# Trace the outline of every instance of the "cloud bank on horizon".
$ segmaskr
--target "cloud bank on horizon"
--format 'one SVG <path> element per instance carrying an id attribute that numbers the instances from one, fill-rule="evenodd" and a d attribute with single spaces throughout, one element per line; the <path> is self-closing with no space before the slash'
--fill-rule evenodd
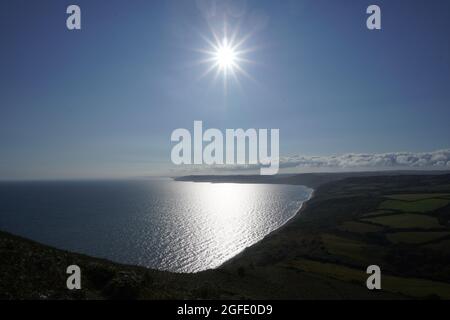
<path id="1" fill-rule="evenodd" d="M 320 156 L 309 156 L 299 155 L 280 157 L 280 171 L 297 171 L 301 172 L 308 171 L 335 170 L 347 170 L 351 171 L 366 170 L 413 169 L 420 170 L 450 170 L 450 148 L 429 152 L 402 152 L 380 153 L 371 154 L 369 153 L 349 153 L 340 155 Z M 195 173 L 233 172 L 234 171 L 251 171 L 260 169 L 260 165 L 215 165 L 213 166 L 183 166 L 181 171 Z"/>
<path id="2" fill-rule="evenodd" d="M 294 156 L 284 157 L 280 159 L 280 168 L 317 168 L 321 167 L 328 168 L 340 168 L 344 169 L 361 168 L 417 168 L 430 169 L 437 168 L 450 169 L 450 149 L 444 149 L 431 152 L 414 153 L 412 152 L 399 152 L 372 154 L 365 153 L 361 154 L 355 153 L 350 153 L 341 155 L 321 156 Z"/>

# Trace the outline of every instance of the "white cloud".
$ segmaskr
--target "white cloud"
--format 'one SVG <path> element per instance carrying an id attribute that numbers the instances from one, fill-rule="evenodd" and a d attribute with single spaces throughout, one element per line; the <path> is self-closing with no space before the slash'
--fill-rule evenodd
<path id="1" fill-rule="evenodd" d="M 370 154 L 366 153 L 362 154 L 354 153 L 338 155 L 322 156 L 304 156 L 300 155 L 284 157 L 280 157 L 280 173 L 287 172 L 291 173 L 300 172 L 341 171 L 389 170 L 390 169 L 398 169 L 402 170 L 413 169 L 417 169 L 428 170 L 433 169 L 450 170 L 450 149 L 446 149 L 437 151 L 420 153 L 406 152 L 398 152 L 374 154 Z M 174 169 L 173 173 L 178 174 L 207 174 L 222 173 L 231 174 L 240 171 L 246 171 L 246 173 L 258 174 L 261 165 L 199 165 L 191 166 L 180 166 Z"/>
<path id="2" fill-rule="evenodd" d="M 327 168 L 386 168 L 394 168 L 398 167 L 409 168 L 441 168 L 446 169 L 450 168 L 450 149 L 445 149 L 432 152 L 417 153 L 407 152 L 400 152 L 376 154 L 355 154 L 357 153 L 339 155 L 323 156 L 300 156 L 281 157 L 280 162 L 281 168 L 292 168 L 294 167 L 305 168 L 309 167 L 314 168 L 322 167 Z"/>

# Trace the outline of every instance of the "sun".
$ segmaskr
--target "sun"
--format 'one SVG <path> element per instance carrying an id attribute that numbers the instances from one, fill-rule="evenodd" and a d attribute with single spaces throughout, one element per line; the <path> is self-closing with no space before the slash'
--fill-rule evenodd
<path id="1" fill-rule="evenodd" d="M 222 76 L 225 90 L 230 77 L 239 84 L 238 76 L 241 75 L 251 78 L 244 69 L 244 65 L 252 62 L 246 55 L 254 49 L 245 46 L 250 35 L 240 38 L 239 39 L 237 29 L 229 36 L 227 35 L 226 26 L 220 36 L 219 33 L 212 30 L 212 40 L 206 37 L 203 37 L 207 44 L 208 48 L 200 50 L 206 57 L 199 62 L 210 65 L 209 66 L 202 76 L 203 77 L 211 73 L 215 73 L 214 80 Z"/>
<path id="2" fill-rule="evenodd" d="M 218 67 L 224 72 L 229 71 L 233 71 L 233 69 L 237 68 L 238 59 L 238 55 L 236 49 L 232 47 L 229 43 L 227 38 L 224 38 L 221 43 L 217 46 L 215 54 L 215 61 Z"/>

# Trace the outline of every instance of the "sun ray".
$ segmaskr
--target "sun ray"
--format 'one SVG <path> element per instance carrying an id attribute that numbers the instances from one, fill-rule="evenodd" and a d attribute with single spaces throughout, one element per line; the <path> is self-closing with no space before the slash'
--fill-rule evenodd
<path id="1" fill-rule="evenodd" d="M 201 35 L 208 47 L 206 48 L 195 50 L 205 55 L 204 59 L 199 62 L 209 65 L 205 72 L 201 75 L 201 79 L 215 71 L 214 78 L 215 82 L 221 75 L 223 80 L 223 87 L 226 94 L 228 87 L 228 81 L 232 80 L 240 87 L 239 75 L 243 75 L 251 79 L 253 78 L 244 70 L 243 64 L 252 63 L 254 62 L 245 55 L 255 50 L 255 48 L 245 47 L 245 46 L 251 35 L 251 33 L 247 34 L 243 37 L 239 39 L 239 25 L 231 32 L 229 32 L 227 23 L 224 23 L 222 31 L 219 33 L 210 26 L 211 32 L 211 38 Z"/>

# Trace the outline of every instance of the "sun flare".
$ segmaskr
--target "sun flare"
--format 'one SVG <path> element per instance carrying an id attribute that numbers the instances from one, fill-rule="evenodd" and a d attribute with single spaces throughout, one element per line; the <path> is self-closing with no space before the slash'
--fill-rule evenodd
<path id="1" fill-rule="evenodd" d="M 215 73 L 215 79 L 222 75 L 224 86 L 226 89 L 229 78 L 233 78 L 234 81 L 239 84 L 238 75 L 244 75 L 249 78 L 251 78 L 244 69 L 243 64 L 251 62 L 245 55 L 254 49 L 246 47 L 245 44 L 249 37 L 238 38 L 237 30 L 228 37 L 225 26 L 223 33 L 212 32 L 213 40 L 204 37 L 204 39 L 210 47 L 205 50 L 199 50 L 206 55 L 206 58 L 200 61 L 210 65 L 203 75 L 205 76 L 211 73 Z"/>
<path id="2" fill-rule="evenodd" d="M 229 45 L 227 38 L 224 38 L 222 42 L 217 48 L 215 53 L 215 57 L 217 65 L 219 66 L 222 71 L 227 71 L 227 70 L 235 68 L 237 65 L 238 59 L 236 51 L 231 45 Z"/>

